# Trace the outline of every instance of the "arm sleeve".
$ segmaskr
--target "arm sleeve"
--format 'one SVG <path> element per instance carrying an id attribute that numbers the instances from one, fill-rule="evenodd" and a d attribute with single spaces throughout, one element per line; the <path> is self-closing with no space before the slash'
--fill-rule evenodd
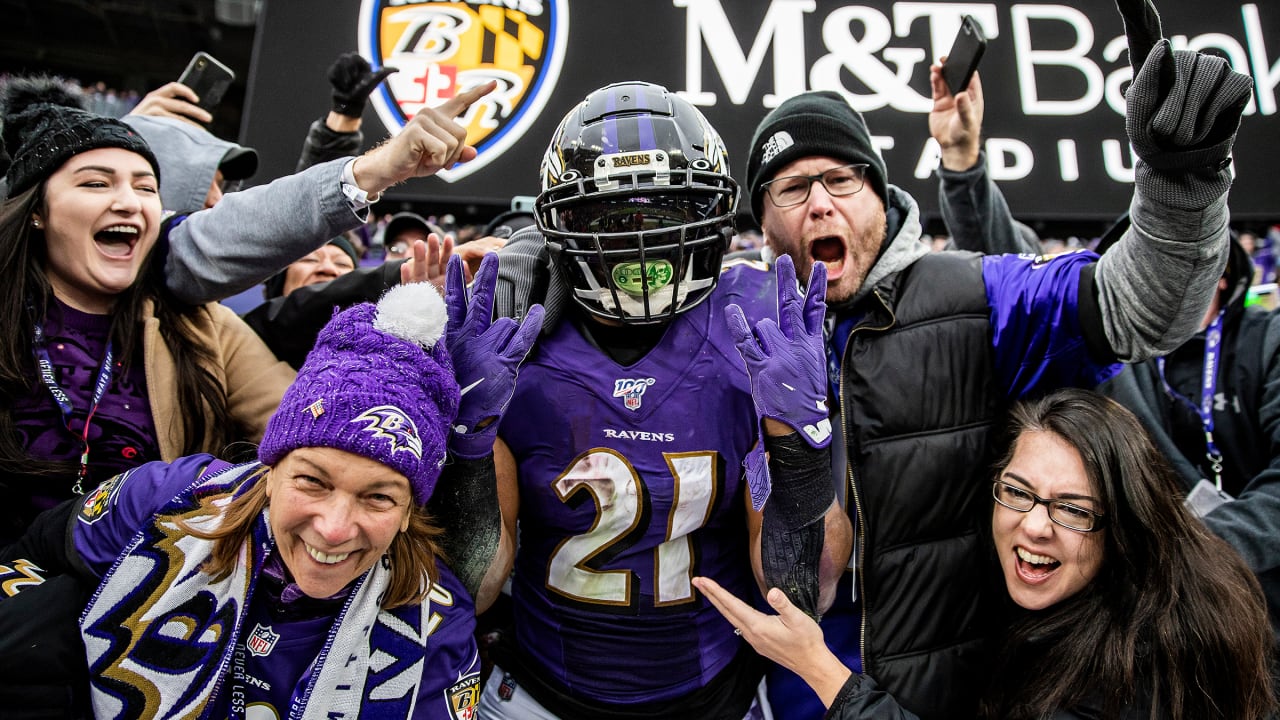
<path id="1" fill-rule="evenodd" d="M 226 298 L 246 290 L 345 231 L 361 226 L 363 220 L 352 208 L 341 189 L 341 173 L 347 157 L 318 165 L 296 174 L 225 196 L 216 206 L 191 214 L 170 225 L 166 234 L 167 248 L 164 269 L 166 286 L 180 299 L 194 305 Z"/>
<path id="2" fill-rule="evenodd" d="M 979 252 L 985 254 L 1018 253 L 1040 254 L 1040 247 L 1018 231 L 1006 201 L 998 187 L 991 179 L 987 171 L 985 151 L 980 151 L 978 162 L 970 169 L 963 171 L 954 171 L 938 166 L 940 212 L 957 249 Z"/>
<path id="3" fill-rule="evenodd" d="M 766 587 L 781 588 L 796 606 L 815 619 L 819 617 L 820 566 L 826 532 L 825 514 L 836 498 L 831 482 L 831 448 L 812 448 L 796 433 L 784 436 L 765 438 L 773 489 L 763 509 L 760 542 L 761 567 Z"/>
<path id="4" fill-rule="evenodd" d="M 917 716 L 902 708 L 894 698 L 886 692 L 879 689 L 876 683 L 870 676 L 854 673 L 845 683 L 824 716 L 824 720 L 917 720 Z"/>
<path id="5" fill-rule="evenodd" d="M 150 462 L 113 477 L 85 496 L 79 504 L 71 529 L 76 556 L 87 571 L 98 577 L 103 577 L 143 525 L 151 521 L 155 514 L 187 487 L 198 480 L 207 471 L 215 471 L 229 466 L 210 455 L 202 454 L 181 458 L 171 463 Z"/>
<path id="6" fill-rule="evenodd" d="M 338 158 L 358 154 L 363 141 L 362 131 L 340 132 L 328 128 L 325 123 L 325 118 L 322 117 L 311 124 L 294 172 L 300 172 L 312 166 Z"/>
<path id="7" fill-rule="evenodd" d="M 79 509 L 81 499 L 73 497 L 38 515 L 20 539 L 0 552 L 0 602 L 55 576 L 71 573 L 79 573 L 84 569 L 74 558 L 75 549 L 72 540 L 73 521 Z M 89 574 L 84 579 L 96 581 L 96 576 Z"/>
<path id="8" fill-rule="evenodd" d="M 301 287 L 286 296 L 273 298 L 245 314 L 243 318 L 278 358 L 296 369 L 300 367 L 314 344 L 319 333 L 332 317 L 336 309 L 367 301 L 375 301 L 389 288 L 400 282 L 400 267 L 406 261 L 397 260 L 372 268 L 359 268 L 329 282 Z"/>
<path id="9" fill-rule="evenodd" d="M 428 503 L 428 508 L 438 524 L 445 529 L 440 543 L 449 560 L 448 565 L 472 597 L 477 595 L 486 574 L 497 553 L 501 538 L 502 520 L 498 496 L 494 456 L 490 454 L 482 458 L 466 459 L 452 457 L 443 470 L 435 491 Z"/>
<path id="10" fill-rule="evenodd" d="M 569 291 L 551 267 L 544 239 L 534 226 L 516 232 L 499 251 L 500 264 L 498 281 L 495 287 L 494 311 L 496 317 L 511 317 L 521 320 L 533 304 L 541 303 L 544 308 L 542 334 L 550 334 L 570 301 Z"/>
<path id="11" fill-rule="evenodd" d="M 1186 210 L 1150 199 L 1137 186 L 1130 210 L 1131 226 L 1118 243 L 1100 258 L 1093 281 L 1105 336 L 1117 358 L 1124 362 L 1136 362 L 1172 351 L 1196 332 L 1225 266 L 1228 246 L 1228 215 L 1225 193 L 1202 210 Z"/>

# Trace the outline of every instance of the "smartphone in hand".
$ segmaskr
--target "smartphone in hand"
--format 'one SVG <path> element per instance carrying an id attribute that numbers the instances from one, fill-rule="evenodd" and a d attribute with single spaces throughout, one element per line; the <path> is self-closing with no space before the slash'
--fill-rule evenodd
<path id="1" fill-rule="evenodd" d="M 178 81 L 195 91 L 199 99 L 196 104 L 208 112 L 212 113 L 235 78 L 235 73 L 225 65 L 205 52 L 197 52 L 191 59 Z"/>
<path id="2" fill-rule="evenodd" d="M 953 96 L 967 88 L 986 49 L 987 41 L 978 23 L 969 15 L 965 15 L 957 35 L 942 67 L 942 76 Z"/>

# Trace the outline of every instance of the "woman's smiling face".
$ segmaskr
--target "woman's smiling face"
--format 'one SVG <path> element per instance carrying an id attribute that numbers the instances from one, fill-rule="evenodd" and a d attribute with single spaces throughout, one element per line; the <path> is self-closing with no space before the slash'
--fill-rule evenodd
<path id="1" fill-rule="evenodd" d="M 1019 606 L 1031 610 L 1045 609 L 1079 592 L 1096 577 L 1102 565 L 1105 530 L 1084 533 L 1051 522 L 1048 507 L 1037 503 L 1027 512 L 1019 512 L 995 502 L 992 515 L 993 540 L 1009 595 Z M 1018 438 L 1011 460 L 998 479 L 1016 490 L 1020 489 L 1046 499 L 1061 499 L 1085 509 L 1101 512 L 1101 503 L 1087 476 L 1080 454 L 1057 434 L 1046 431 L 1026 431 Z"/>
<path id="2" fill-rule="evenodd" d="M 268 479 L 269 521 L 279 552 L 294 581 L 305 594 L 314 598 L 330 598 L 371 568 L 387 551 L 397 533 L 407 529 L 413 497 L 407 477 L 375 460 L 334 448 L 305 447 L 290 452 L 271 469 Z"/>
<path id="3" fill-rule="evenodd" d="M 143 263 L 154 247 L 159 234 L 162 209 L 157 178 L 149 162 L 142 155 L 120 148 L 109 147 L 91 150 L 74 156 L 50 176 L 45 185 L 45 199 L 42 211 L 34 214 L 32 220 L 44 234 L 47 248 L 46 274 L 57 298 L 78 310 L 98 314 L 110 313 L 116 297 L 135 282 Z"/>

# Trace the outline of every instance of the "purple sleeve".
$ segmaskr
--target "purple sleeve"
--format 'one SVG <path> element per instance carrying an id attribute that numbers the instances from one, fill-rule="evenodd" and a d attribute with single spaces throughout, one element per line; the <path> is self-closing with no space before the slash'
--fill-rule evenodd
<path id="1" fill-rule="evenodd" d="M 144 464 L 107 480 L 86 495 L 79 509 L 74 528 L 74 541 L 77 553 L 86 567 L 100 577 L 106 573 L 142 526 L 183 490 L 208 471 L 215 471 L 230 466 L 211 455 L 202 454 L 180 458 L 171 463 L 157 461 Z"/>
<path id="2" fill-rule="evenodd" d="M 983 274 L 990 313 L 996 370 L 1009 398 L 1016 398 L 1065 386 L 1092 387 L 1116 374 L 1122 366 L 1117 363 L 1099 363 L 1088 354 L 1079 316 L 1080 272 L 1098 258 L 1090 251 L 1077 251 L 1047 258 L 1027 255 L 988 255 L 983 258 Z"/>
<path id="3" fill-rule="evenodd" d="M 470 596 L 447 567 L 438 565 L 441 571 L 439 584 L 449 597 L 447 602 L 434 601 L 432 606 L 433 612 L 438 614 L 440 621 L 430 633 L 428 643 L 431 650 L 424 665 L 418 699 L 412 717 L 422 720 L 444 717 L 469 717 L 467 710 L 474 712 L 481 690 L 480 674 L 481 666 L 475 635 L 476 626 L 474 605 Z"/>

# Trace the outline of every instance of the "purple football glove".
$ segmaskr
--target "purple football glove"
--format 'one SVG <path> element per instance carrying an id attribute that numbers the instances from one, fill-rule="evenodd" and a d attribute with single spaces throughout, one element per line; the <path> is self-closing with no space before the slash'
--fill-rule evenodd
<path id="1" fill-rule="evenodd" d="M 527 355 L 541 328 L 543 309 L 540 305 L 532 306 L 521 324 L 510 318 L 492 319 L 493 300 L 498 274 L 499 257 L 491 252 L 483 258 L 468 299 L 461 258 L 456 254 L 451 257 L 447 268 L 445 297 L 448 317 L 446 340 L 461 393 L 459 412 L 450 436 L 449 449 L 456 457 L 470 459 L 482 458 L 492 453 L 499 422 L 512 397 L 520 364 Z"/>
<path id="2" fill-rule="evenodd" d="M 826 272 L 824 263 L 814 263 L 807 295 L 801 298 L 791 257 L 783 254 L 776 262 L 779 322 L 769 318 L 761 319 L 752 330 L 741 308 L 735 304 L 725 308 L 725 318 L 750 377 L 753 399 L 759 417 L 776 419 L 796 430 L 815 448 L 825 448 L 831 441 L 831 427 L 827 403 L 827 381 L 824 344 L 822 330 L 825 311 Z"/>

